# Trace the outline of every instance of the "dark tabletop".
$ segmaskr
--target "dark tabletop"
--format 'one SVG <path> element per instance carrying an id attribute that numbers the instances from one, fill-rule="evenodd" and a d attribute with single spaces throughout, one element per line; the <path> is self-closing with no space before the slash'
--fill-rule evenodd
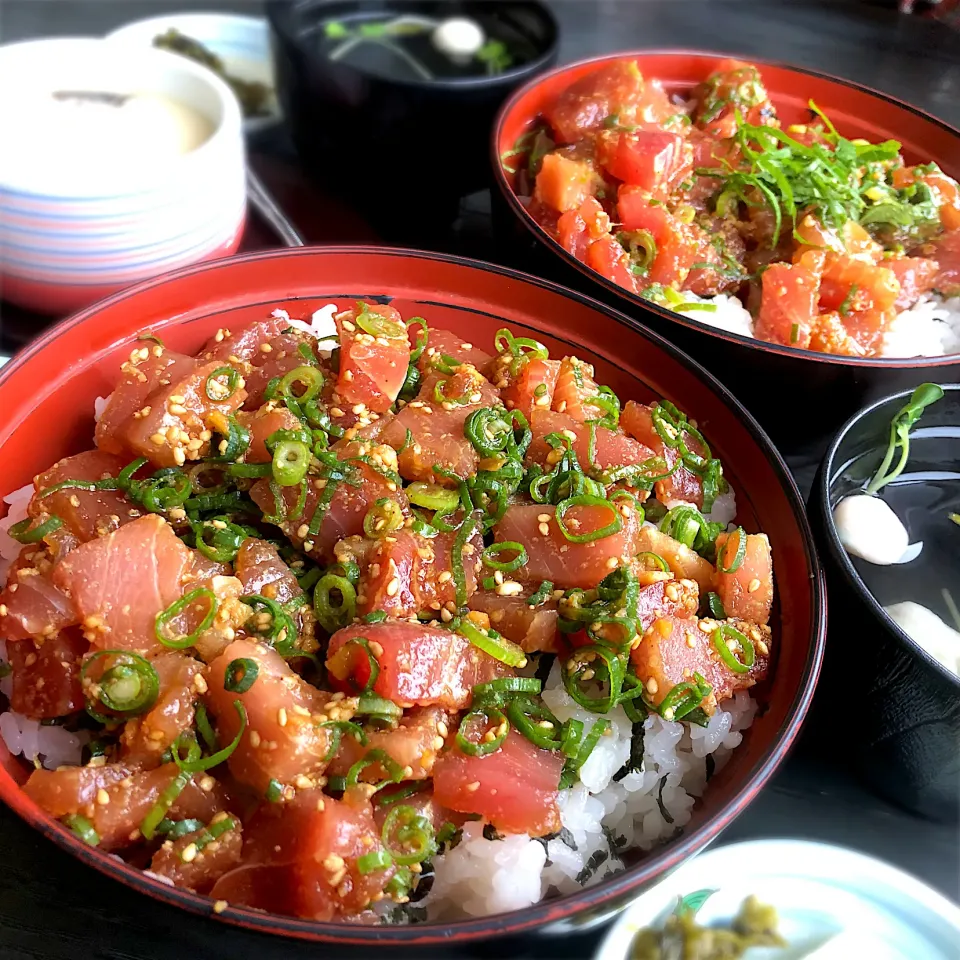
<path id="1" fill-rule="evenodd" d="M 562 28 L 561 62 L 629 47 L 686 47 L 777 59 L 838 74 L 899 96 L 960 127 L 960 35 L 934 22 L 898 15 L 892 2 L 781 0 L 569 0 L 553 4 Z M 329 948 L 276 940 L 190 916 L 136 894 L 86 868 L 29 829 L 7 809 L 0 806 L 0 960 L 208 960 L 256 957 L 260 960 L 291 960 L 334 955 Z M 727 829 L 720 842 L 763 837 L 802 837 L 845 845 L 880 857 L 915 874 L 954 899 L 960 899 L 960 837 L 956 828 L 921 821 L 888 805 L 861 787 L 839 763 L 825 760 L 811 742 L 802 742 L 778 774 L 743 816 Z M 368 242 L 377 237 L 347 206 L 306 183 L 282 130 L 261 137 L 250 146 L 257 169 L 311 241 Z M 46 35 L 99 34 L 131 20 L 189 7 L 191 3 L 156 0 L 0 0 L 0 42 Z M 436 238 L 435 248 L 498 260 L 490 235 L 487 197 L 478 194 L 465 203 L 455 231 Z M 519 960 L 527 957 L 588 958 L 598 939 L 593 934 L 525 950 L 495 943 L 480 953 Z M 0 303 L 0 341 L 10 353 L 49 322 Z M 204 2 L 197 9 L 259 14 L 261 2 Z M 253 224 L 243 245 L 248 249 L 277 244 L 264 227 Z M 813 463 L 799 459 L 790 463 L 805 494 L 813 475 Z M 830 706 L 815 702 L 814 710 L 825 711 Z"/>

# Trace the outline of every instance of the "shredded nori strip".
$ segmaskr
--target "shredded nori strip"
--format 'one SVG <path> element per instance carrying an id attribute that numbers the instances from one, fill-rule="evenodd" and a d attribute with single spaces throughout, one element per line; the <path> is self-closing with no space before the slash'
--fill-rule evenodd
<path id="1" fill-rule="evenodd" d="M 662 795 L 667 777 L 665 776 L 660 779 L 657 798 L 657 802 L 662 818 L 669 824 L 674 824 L 674 819 L 664 805 L 662 799 Z"/>
<path id="2" fill-rule="evenodd" d="M 599 849 L 592 854 L 583 868 L 577 876 L 575 880 L 576 884 L 581 885 L 585 883 L 594 875 L 601 865 L 608 860 L 610 855 L 608 851 L 603 849 Z"/>
<path id="3" fill-rule="evenodd" d="M 625 778 L 629 773 L 641 771 L 643 765 L 644 743 L 644 720 L 633 722 L 631 730 L 631 741 L 630 754 L 628 760 L 612 778 L 616 783 Z"/>

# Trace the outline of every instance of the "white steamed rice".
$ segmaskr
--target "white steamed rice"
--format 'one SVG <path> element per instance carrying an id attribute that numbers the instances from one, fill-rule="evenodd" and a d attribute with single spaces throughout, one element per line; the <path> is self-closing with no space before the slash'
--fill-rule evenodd
<path id="1" fill-rule="evenodd" d="M 564 829 L 560 837 L 544 840 L 515 835 L 486 840 L 481 823 L 466 823 L 460 844 L 434 861 L 435 876 L 431 890 L 421 903 L 431 920 L 478 916 L 524 908 L 549 895 L 566 894 L 596 883 L 624 867 L 619 854 L 632 847 L 647 850 L 669 838 L 689 822 L 696 799 L 703 794 L 712 771 L 721 769 L 753 720 L 757 704 L 742 690 L 718 709 L 707 727 L 701 728 L 650 716 L 644 723 L 643 768 L 616 781 L 612 778 L 630 759 L 631 724 L 621 707 L 606 716 L 613 726 L 610 735 L 602 737 L 581 770 L 581 782 L 560 794 L 561 819 Z M 589 728 L 597 717 L 576 704 L 563 687 L 558 663 L 554 665 L 542 697 L 560 721 L 577 717 Z"/>
<path id="2" fill-rule="evenodd" d="M 947 298 L 937 295 L 927 295 L 912 307 L 899 313 L 885 334 L 880 355 L 884 357 L 931 357 L 960 353 L 960 297 Z M 698 297 L 686 292 L 683 298 L 688 302 L 712 304 L 716 306 L 715 312 L 697 309 L 685 310 L 681 304 L 672 308 L 678 312 L 722 330 L 750 337 L 754 337 L 754 324 L 751 315 L 736 297 L 725 295 L 710 297 Z"/>

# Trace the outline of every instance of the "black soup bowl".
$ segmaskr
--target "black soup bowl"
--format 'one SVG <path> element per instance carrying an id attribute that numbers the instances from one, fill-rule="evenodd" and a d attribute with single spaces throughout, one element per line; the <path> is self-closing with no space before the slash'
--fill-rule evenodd
<path id="1" fill-rule="evenodd" d="M 448 226 L 456 217 L 459 199 L 488 185 L 487 144 L 495 113 L 513 89 L 556 62 L 558 27 L 551 11 L 542 3 L 523 0 L 490 3 L 471 0 L 273 0 L 265 5 L 274 45 L 278 93 L 298 152 L 308 171 L 328 187 L 349 192 L 387 242 L 428 243 L 438 227 Z M 488 39 L 500 41 L 509 58 L 489 67 L 475 60 L 464 68 L 440 57 L 423 34 L 415 38 L 397 35 L 387 39 L 391 44 L 418 43 L 417 58 L 433 79 L 424 79 L 406 60 L 378 44 L 375 34 L 383 23 L 397 17 L 469 18 L 480 24 Z M 372 44 L 338 60 L 329 55 L 363 30 L 374 33 Z"/>
<path id="2" fill-rule="evenodd" d="M 909 458 L 902 474 L 879 492 L 908 529 L 911 542 L 924 541 L 919 557 L 907 563 L 881 567 L 850 556 L 842 546 L 833 518 L 833 510 L 841 499 L 860 490 L 877 469 L 887 449 L 892 419 L 910 398 L 910 390 L 885 397 L 856 414 L 840 430 L 822 462 L 811 495 L 810 516 L 827 576 L 830 605 L 827 651 L 810 733 L 833 751 L 841 748 L 863 779 L 880 795 L 922 816 L 945 822 L 956 822 L 960 813 L 960 679 L 916 642 L 885 612 L 884 607 L 909 600 L 933 610 L 949 625 L 951 607 L 960 596 L 960 528 L 949 520 L 960 504 L 960 384 L 944 384 L 944 397 L 927 407 L 910 434 Z M 837 736 L 838 723 L 848 727 L 843 738 Z"/>

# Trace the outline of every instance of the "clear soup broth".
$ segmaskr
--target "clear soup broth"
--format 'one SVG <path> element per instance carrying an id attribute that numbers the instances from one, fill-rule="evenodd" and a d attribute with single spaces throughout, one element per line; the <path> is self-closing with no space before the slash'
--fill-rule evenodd
<path id="1" fill-rule="evenodd" d="M 393 82 L 418 82 L 495 75 L 517 67 L 535 58 L 538 52 L 532 42 L 516 27 L 492 14 L 481 13 L 470 16 L 483 30 L 487 43 L 499 43 L 498 53 L 485 59 L 474 57 L 461 61 L 452 59 L 434 46 L 431 39 L 433 27 L 416 22 L 421 19 L 414 6 L 404 6 L 391 11 L 355 14 L 322 23 L 318 29 L 322 55 L 362 72 Z M 460 16 L 452 7 L 447 17 Z M 399 19 L 403 24 L 386 28 Z"/>
<path id="2" fill-rule="evenodd" d="M 960 631 L 955 609 L 960 606 L 960 526 L 949 518 L 951 514 L 960 514 L 960 426 L 923 426 L 922 420 L 911 432 L 909 460 L 902 474 L 878 493 L 891 507 L 908 531 L 911 545 L 922 540 L 923 546 L 918 556 L 908 563 L 880 566 L 851 555 L 851 562 L 878 602 L 885 607 L 904 601 L 912 601 L 930 609 L 947 624 Z M 844 497 L 859 492 L 878 467 L 883 451 L 879 447 L 844 463 L 831 487 L 833 508 Z"/>

